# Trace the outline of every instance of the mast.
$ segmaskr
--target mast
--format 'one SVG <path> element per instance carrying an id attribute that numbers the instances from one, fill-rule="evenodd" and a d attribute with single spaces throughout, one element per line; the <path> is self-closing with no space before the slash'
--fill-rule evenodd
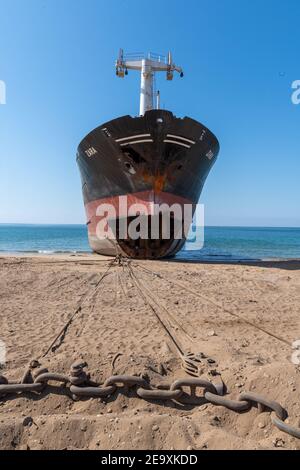
<path id="1" fill-rule="evenodd" d="M 136 70 L 140 71 L 141 75 L 140 104 L 140 115 L 144 115 L 146 111 L 148 111 L 154 108 L 154 74 L 157 72 L 166 72 L 166 76 L 167 80 L 172 80 L 175 71 L 179 73 L 182 78 L 183 76 L 183 72 L 182 68 L 175 65 L 172 60 L 171 52 L 168 53 L 168 57 L 156 54 L 150 53 L 146 56 L 142 54 L 128 54 L 124 57 L 124 52 L 121 48 L 119 52 L 119 57 L 116 63 L 116 75 L 121 78 L 124 78 L 128 74 L 128 70 Z M 157 99 L 157 107 L 159 107 L 159 99 Z"/>

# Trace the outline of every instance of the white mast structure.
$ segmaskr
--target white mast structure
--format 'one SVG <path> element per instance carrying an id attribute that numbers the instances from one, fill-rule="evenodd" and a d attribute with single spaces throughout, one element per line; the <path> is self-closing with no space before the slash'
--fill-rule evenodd
<path id="1" fill-rule="evenodd" d="M 128 75 L 128 70 L 137 70 L 141 71 L 140 109 L 140 115 L 144 115 L 146 111 L 150 110 L 154 108 L 154 76 L 155 72 L 161 72 L 165 71 L 167 80 L 172 80 L 175 71 L 179 73 L 182 78 L 183 76 L 183 72 L 182 68 L 175 65 L 172 60 L 171 52 L 169 52 L 167 58 L 163 56 L 151 53 L 148 54 L 146 58 L 143 54 L 128 54 L 124 56 L 123 49 L 120 49 L 118 60 L 116 62 L 116 73 L 118 77 L 122 78 L 126 75 Z M 160 102 L 160 94 L 158 90 L 156 97 L 156 106 L 159 110 Z"/>

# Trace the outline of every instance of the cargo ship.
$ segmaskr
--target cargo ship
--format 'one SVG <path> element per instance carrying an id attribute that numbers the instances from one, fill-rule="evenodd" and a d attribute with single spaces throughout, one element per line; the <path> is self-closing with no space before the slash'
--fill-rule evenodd
<path id="1" fill-rule="evenodd" d="M 139 71 L 141 75 L 140 108 L 138 117 L 122 116 L 105 123 L 93 130 L 83 139 L 78 148 L 77 161 L 80 171 L 90 247 L 96 253 L 112 256 L 119 254 L 132 258 L 155 259 L 173 256 L 182 248 L 186 240 L 186 230 L 182 230 L 179 235 L 178 226 L 190 225 L 191 220 L 185 220 L 174 214 L 173 207 L 191 207 L 194 212 L 206 179 L 217 158 L 219 151 L 219 142 L 213 133 L 202 124 L 188 117 L 176 117 L 170 110 L 160 109 L 160 92 L 155 90 L 155 73 L 165 72 L 167 80 L 172 80 L 176 72 L 183 78 L 183 70 L 174 63 L 170 52 L 167 56 L 150 53 L 146 54 L 125 54 L 121 48 L 116 64 L 116 75 L 121 78 L 127 76 L 130 70 Z M 138 217 L 143 217 L 147 225 L 146 234 L 128 230 L 130 224 L 136 223 Z M 169 229 L 167 233 L 162 226 L 162 213 L 170 216 Z M 147 208 L 136 213 L 132 208 Z M 151 227 L 158 223 L 159 228 L 152 231 Z M 156 207 L 164 207 L 157 211 Z"/>

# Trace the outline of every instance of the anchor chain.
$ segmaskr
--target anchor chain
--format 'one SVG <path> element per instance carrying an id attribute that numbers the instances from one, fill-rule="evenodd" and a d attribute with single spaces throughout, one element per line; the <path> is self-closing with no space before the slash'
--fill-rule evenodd
<path id="1" fill-rule="evenodd" d="M 154 385 L 144 377 L 131 375 L 112 375 L 102 384 L 91 381 L 90 374 L 86 372 L 87 363 L 81 360 L 72 363 L 69 375 L 50 372 L 45 368 L 41 368 L 38 361 L 32 361 L 26 370 L 20 383 L 10 383 L 6 377 L 0 375 L 0 400 L 5 400 L 5 395 L 17 395 L 26 393 L 37 394 L 46 393 L 49 382 L 57 382 L 63 386 L 61 392 L 75 400 L 83 398 L 97 398 L 104 399 L 115 395 L 114 400 L 118 397 L 118 392 L 122 389 L 125 394 L 130 391 L 135 391 L 136 396 L 144 400 L 163 401 L 172 400 L 184 405 L 200 405 L 206 403 L 224 407 L 237 413 L 248 411 L 254 406 L 258 407 L 259 412 L 267 410 L 271 411 L 271 421 L 278 429 L 300 440 L 300 428 L 289 425 L 286 421 L 288 413 L 278 402 L 251 392 L 242 392 L 236 401 L 224 396 L 224 384 L 214 383 L 204 378 L 186 377 L 175 380 L 172 384 Z M 203 390 L 202 396 L 197 395 L 198 390 Z M 47 391 L 53 393 L 53 387 Z M 189 393 L 185 391 L 188 387 Z"/>

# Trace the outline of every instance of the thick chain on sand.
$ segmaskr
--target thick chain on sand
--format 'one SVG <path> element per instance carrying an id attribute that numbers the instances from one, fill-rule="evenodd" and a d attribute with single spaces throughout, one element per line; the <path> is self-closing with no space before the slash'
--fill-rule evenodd
<path id="1" fill-rule="evenodd" d="M 89 375 L 85 370 L 87 366 L 86 362 L 79 360 L 72 364 L 69 375 L 50 373 L 46 368 L 39 368 L 40 364 L 36 361 L 32 361 L 22 378 L 21 383 L 9 382 L 6 377 L 0 375 L 0 399 L 5 399 L 5 395 L 11 394 L 16 395 L 26 393 L 42 393 L 47 394 L 47 386 L 49 382 L 57 382 L 63 385 L 62 392 L 76 400 L 83 398 L 100 398 L 104 399 L 112 396 L 122 389 L 125 393 L 135 389 L 136 395 L 142 399 L 162 401 L 173 400 L 183 405 L 189 405 L 200 406 L 206 403 L 224 407 L 235 412 L 244 412 L 250 410 L 254 405 L 258 406 L 259 411 L 270 410 L 272 423 L 280 430 L 300 440 L 300 428 L 289 425 L 286 421 L 288 413 L 279 403 L 257 394 L 248 392 L 241 393 L 237 400 L 233 400 L 224 396 L 224 385 L 213 383 L 205 379 L 187 377 L 179 379 L 170 384 L 153 385 L 143 377 L 127 375 L 112 375 L 102 385 L 91 380 Z M 204 390 L 202 396 L 196 395 L 199 388 Z M 191 393 L 184 392 L 187 387 Z M 51 388 L 48 393 L 52 392 Z"/>

